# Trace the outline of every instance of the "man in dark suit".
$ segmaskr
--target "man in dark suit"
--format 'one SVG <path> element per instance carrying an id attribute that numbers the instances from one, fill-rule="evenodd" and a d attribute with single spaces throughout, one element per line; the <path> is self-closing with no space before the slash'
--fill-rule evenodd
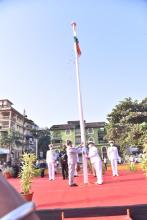
<path id="1" fill-rule="evenodd" d="M 62 173 L 63 179 L 67 179 L 68 177 L 68 161 L 67 163 L 68 157 L 67 159 L 66 145 L 64 145 L 62 150 L 59 155 L 61 165 L 62 171 Z"/>

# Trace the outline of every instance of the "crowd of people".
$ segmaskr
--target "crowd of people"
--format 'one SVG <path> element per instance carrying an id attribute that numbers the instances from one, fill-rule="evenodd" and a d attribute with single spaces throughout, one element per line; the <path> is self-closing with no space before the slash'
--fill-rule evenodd
<path id="1" fill-rule="evenodd" d="M 44 177 L 44 172 L 47 167 L 48 169 L 48 176 L 50 181 L 55 181 L 55 175 L 57 171 L 57 167 L 60 163 L 62 174 L 63 180 L 68 180 L 68 184 L 70 187 L 74 187 L 78 186 L 76 182 L 74 177 L 77 176 L 77 173 L 79 158 L 78 156 L 81 152 L 88 164 L 90 162 L 92 170 L 93 170 L 93 174 L 96 178 L 96 184 L 103 185 L 103 181 L 102 162 L 104 165 L 105 170 L 107 170 L 107 161 L 110 160 L 112 171 L 112 176 L 119 176 L 118 172 L 117 165 L 120 158 L 117 147 L 115 146 L 114 141 L 109 141 L 109 146 L 104 148 L 102 153 L 99 152 L 98 149 L 93 142 L 89 142 L 87 146 L 85 146 L 82 144 L 78 147 L 73 145 L 72 141 L 68 140 L 66 145 L 63 145 L 62 149 L 57 153 L 52 143 L 49 146 L 49 148 L 46 154 L 46 160 L 37 160 L 34 166 L 41 170 L 41 177 Z M 38 219 L 34 212 L 34 208 L 33 204 L 27 204 L 17 192 L 6 182 L 4 178 L 0 174 L 1 197 L 0 195 L 1 204 L 4 204 L 4 208 L 0 210 L 0 216 L 4 216 L 4 219 L 7 219 L 7 215 L 12 216 L 20 217 L 20 209 L 25 209 L 24 215 L 25 219 Z M 21 164 L 15 163 L 10 164 L 9 162 L 7 163 L 4 162 L 3 165 L 0 161 L 0 172 L 8 166 L 12 166 L 15 171 L 17 177 Z M 132 165 L 134 162 L 133 156 L 129 158 Z M 9 204 L 8 199 L 12 199 L 14 202 Z M 8 196 L 5 195 L 8 194 Z"/>
<path id="2" fill-rule="evenodd" d="M 68 140 L 66 145 L 64 145 L 58 156 L 60 164 L 61 164 L 62 176 L 64 180 L 68 178 L 68 185 L 71 187 L 78 186 L 75 182 L 73 177 L 77 176 L 77 171 L 79 158 L 78 156 L 81 151 L 87 161 L 87 165 L 90 160 L 91 167 L 93 172 L 93 175 L 97 178 L 96 183 L 100 185 L 103 184 L 103 177 L 102 172 L 103 174 L 102 161 L 103 161 L 105 169 L 106 171 L 107 167 L 107 160 L 109 159 L 111 163 L 112 171 L 112 175 L 115 176 L 119 176 L 117 166 L 118 160 L 120 160 L 120 156 L 119 156 L 117 147 L 114 145 L 114 141 L 109 142 L 110 146 L 106 149 L 106 153 L 103 153 L 102 156 L 93 142 L 89 142 L 87 147 L 82 144 L 78 147 L 74 146 L 72 142 L 72 141 Z M 52 181 L 56 180 L 55 179 L 55 165 L 57 160 L 57 156 L 55 152 L 53 144 L 50 144 L 48 150 L 46 154 L 46 161 L 48 169 L 49 180 Z"/>
<path id="3" fill-rule="evenodd" d="M 63 179 L 64 180 L 68 180 L 68 184 L 70 187 L 77 186 L 75 182 L 75 178 L 78 174 L 78 170 L 80 169 L 79 162 L 79 155 L 85 156 L 84 157 L 86 162 L 86 166 L 88 166 L 96 178 L 96 184 L 100 184 L 99 185 L 103 184 L 103 169 L 107 170 L 107 165 L 108 159 L 110 162 L 113 176 L 118 176 L 117 164 L 120 159 L 120 157 L 118 153 L 118 150 L 114 143 L 114 141 L 109 141 L 109 146 L 107 147 L 103 147 L 102 153 L 101 151 L 100 153 L 97 147 L 93 142 L 89 142 L 87 146 L 84 146 L 83 142 L 81 145 L 77 147 L 73 145 L 72 141 L 68 140 L 66 144 L 61 147 L 63 148 L 59 150 L 61 151 L 57 151 L 53 145 L 54 144 L 50 144 L 48 149 L 46 153 L 46 159 L 37 160 L 35 165 L 34 163 L 35 168 L 40 170 L 40 176 L 44 178 L 46 168 L 48 168 L 48 176 L 50 181 L 54 181 L 55 179 L 56 173 L 57 173 L 59 169 L 58 168 L 60 167 Z M 12 167 L 13 169 L 13 177 L 17 177 L 21 168 L 21 163 L 17 161 L 11 163 L 7 162 L 9 163 L 0 163 L 0 171 L 2 171 L 7 167 Z"/>

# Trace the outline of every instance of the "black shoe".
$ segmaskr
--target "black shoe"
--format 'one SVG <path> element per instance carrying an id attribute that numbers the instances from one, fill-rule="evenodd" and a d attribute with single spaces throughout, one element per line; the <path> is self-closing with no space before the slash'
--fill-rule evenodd
<path id="1" fill-rule="evenodd" d="M 75 183 L 74 183 L 69 186 L 71 187 L 75 187 L 79 186 Z"/>

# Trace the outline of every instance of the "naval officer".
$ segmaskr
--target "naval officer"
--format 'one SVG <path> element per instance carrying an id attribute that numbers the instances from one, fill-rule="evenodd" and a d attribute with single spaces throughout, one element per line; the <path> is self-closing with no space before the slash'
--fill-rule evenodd
<path id="1" fill-rule="evenodd" d="M 88 156 L 90 159 L 92 165 L 95 170 L 97 178 L 97 180 L 96 184 L 101 184 L 103 183 L 102 172 L 102 161 L 99 155 L 98 150 L 94 143 L 93 142 L 89 142 L 88 145 L 89 149 L 89 153 Z"/>
<path id="2" fill-rule="evenodd" d="M 120 158 L 119 156 L 117 147 L 114 145 L 114 141 L 112 140 L 113 141 L 109 141 L 110 147 L 109 145 L 107 153 L 108 155 L 108 159 L 109 159 L 111 163 L 112 173 L 113 176 L 119 176 L 118 173 L 117 165 L 118 161 Z"/>
<path id="3" fill-rule="evenodd" d="M 68 140 L 67 143 L 67 148 L 68 164 L 68 174 L 69 182 L 69 186 L 74 187 L 74 186 L 78 186 L 75 182 L 74 184 L 74 179 L 75 167 L 77 163 L 77 156 L 78 150 L 74 145 L 73 147 L 72 141 Z"/>
<path id="4" fill-rule="evenodd" d="M 53 145 L 51 143 L 49 146 L 49 149 L 46 154 L 46 162 L 48 166 L 49 181 L 50 180 L 55 180 L 55 161 L 56 157 L 55 159 L 55 153 L 53 149 Z"/>

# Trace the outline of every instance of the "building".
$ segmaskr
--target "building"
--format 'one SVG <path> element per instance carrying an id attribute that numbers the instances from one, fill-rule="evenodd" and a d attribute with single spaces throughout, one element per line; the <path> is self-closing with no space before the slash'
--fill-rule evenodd
<path id="1" fill-rule="evenodd" d="M 54 125 L 50 128 L 51 134 L 52 143 L 57 146 L 60 146 L 61 144 L 65 144 L 67 140 L 71 140 L 72 141 L 74 145 L 79 145 L 81 142 L 80 121 L 68 121 L 67 124 L 55 125 Z M 104 138 L 105 134 L 105 122 L 96 122 L 86 123 L 85 121 L 85 135 L 87 144 L 90 141 L 94 142 L 97 145 L 103 145 L 105 142 Z"/>
<path id="2" fill-rule="evenodd" d="M 37 129 L 38 127 L 35 123 L 26 116 L 25 112 L 22 114 L 19 112 L 14 108 L 13 107 L 13 103 L 7 99 L 3 99 L 1 100 L 0 101 L 0 135 L 2 136 L 6 134 L 11 131 L 14 135 L 14 133 L 18 135 L 19 137 L 18 146 L 14 140 L 13 147 L 13 154 L 15 151 L 15 155 L 17 158 L 21 152 L 27 148 L 32 148 L 33 142 L 33 138 L 31 132 L 32 129 Z M 10 146 L 6 146 L 9 148 L 10 148 Z"/>

